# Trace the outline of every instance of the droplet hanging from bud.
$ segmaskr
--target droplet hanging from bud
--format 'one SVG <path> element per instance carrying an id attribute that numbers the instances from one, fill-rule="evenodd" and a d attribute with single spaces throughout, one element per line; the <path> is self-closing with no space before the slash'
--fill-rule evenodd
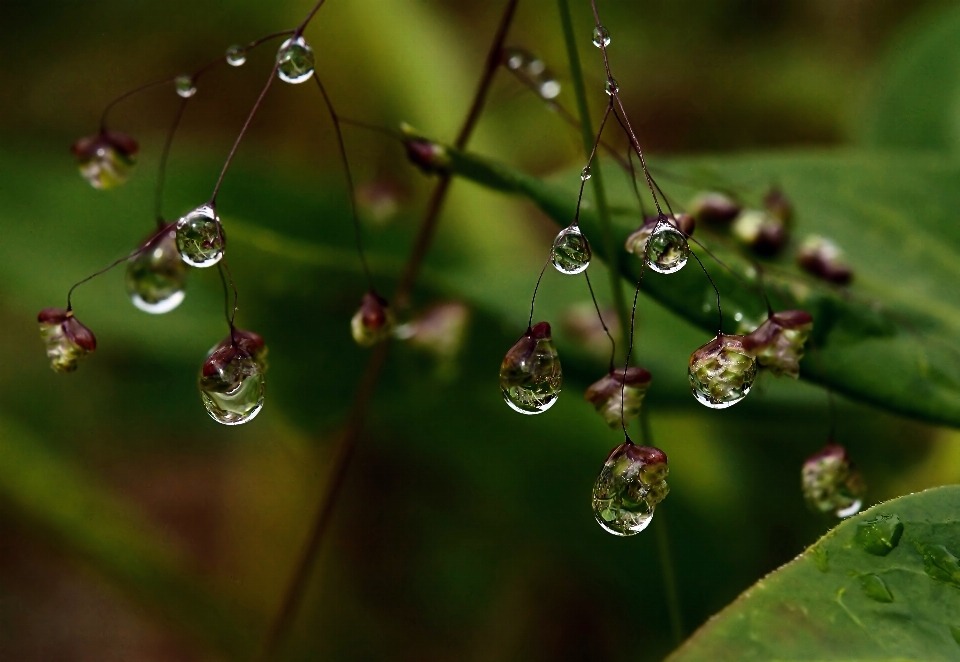
<path id="1" fill-rule="evenodd" d="M 151 238 L 141 252 L 129 261 L 126 274 L 126 287 L 133 303 L 139 309 L 150 314 L 162 314 L 173 310 L 184 300 L 187 270 L 176 243 L 176 224 L 169 224 Z"/>
<path id="2" fill-rule="evenodd" d="M 813 326 L 813 317 L 801 310 L 791 310 L 774 313 L 754 331 L 744 337 L 743 343 L 744 349 L 758 360 L 760 365 L 768 369 L 777 376 L 785 375 L 795 378 L 799 376 L 799 362 L 804 353 L 804 346 Z"/>
<path id="3" fill-rule="evenodd" d="M 807 459 L 803 464 L 801 478 L 802 490 L 809 507 L 816 512 L 832 513 L 839 518 L 849 517 L 860 511 L 865 490 L 865 484 L 859 471 L 850 459 L 845 447 L 829 442 L 824 448 Z"/>
<path id="4" fill-rule="evenodd" d="M 136 162 L 136 157 L 139 147 L 135 140 L 122 133 L 110 131 L 105 131 L 97 135 L 84 138 L 76 142 L 70 149 L 77 159 L 81 175 L 95 188 L 103 190 L 112 189 L 126 182 Z"/>
<path id="5" fill-rule="evenodd" d="M 853 278 L 853 271 L 846 261 L 843 251 L 832 241 L 820 236 L 814 235 L 807 238 L 800 247 L 797 258 L 799 266 L 809 273 L 827 281 L 840 285 L 849 284 Z"/>
<path id="6" fill-rule="evenodd" d="M 296 36 L 284 41 L 279 50 L 277 56 L 278 74 L 281 80 L 293 84 L 298 84 L 306 81 L 313 75 L 315 66 L 313 50 L 302 36 Z"/>
<path id="7" fill-rule="evenodd" d="M 643 260 L 648 258 L 647 251 L 647 241 L 660 226 L 672 227 L 680 231 L 680 239 L 674 234 L 661 235 L 658 240 L 659 252 L 658 272 L 662 268 L 671 268 L 675 271 L 680 269 L 687 261 L 689 254 L 689 245 L 685 237 L 692 235 L 695 229 L 695 219 L 689 214 L 678 214 L 671 218 L 666 216 L 654 217 L 648 217 L 640 227 L 629 235 L 625 243 L 625 250 Z M 651 246 L 651 255 L 655 247 Z"/>
<path id="8" fill-rule="evenodd" d="M 581 273 L 587 269 L 590 263 L 592 253 L 588 241 L 578 225 L 571 225 L 560 232 L 555 239 L 551 254 L 551 262 L 560 273 L 571 275 Z"/>
<path id="9" fill-rule="evenodd" d="M 744 336 L 719 335 L 693 353 L 689 359 L 688 375 L 693 395 L 700 402 L 706 406 L 715 409 L 721 409 L 729 407 L 744 399 L 749 392 L 755 379 L 757 368 L 756 359 L 748 353 L 744 346 Z"/>
<path id="10" fill-rule="evenodd" d="M 611 41 L 609 32 L 604 26 L 596 26 L 593 31 L 593 38 L 592 42 L 595 47 L 602 48 L 610 45 Z"/>
<path id="11" fill-rule="evenodd" d="M 584 398 L 593 405 L 611 428 L 621 427 L 621 411 L 623 424 L 626 425 L 639 416 L 643 399 L 652 379 L 650 372 L 641 367 L 630 367 L 625 370 L 621 368 L 612 371 L 586 389 Z"/>
<path id="12" fill-rule="evenodd" d="M 661 220 L 653 230 L 648 239 L 649 247 L 646 252 L 647 258 L 647 265 L 654 271 L 664 274 L 670 274 L 680 270 L 687 263 L 690 251 L 686 236 L 671 223 Z"/>
<path id="13" fill-rule="evenodd" d="M 670 492 L 666 480 L 669 470 L 666 454 L 658 448 L 635 445 L 628 441 L 613 449 L 606 460 L 593 489 L 592 504 L 596 520 L 606 531 L 618 536 L 631 536 L 643 531 L 651 522 L 655 508 Z"/>
<path id="14" fill-rule="evenodd" d="M 723 193 L 706 191 L 699 193 L 688 205 L 688 212 L 700 222 L 719 225 L 731 223 L 741 213 L 741 206 L 729 196 Z"/>
<path id="15" fill-rule="evenodd" d="M 49 308 L 41 311 L 38 316 L 38 320 L 41 337 L 46 345 L 46 353 L 54 371 L 66 373 L 76 370 L 78 360 L 94 352 L 96 348 L 96 339 L 93 333 L 73 316 L 73 312 L 55 308 Z"/>
<path id="16" fill-rule="evenodd" d="M 209 415 L 217 422 L 226 425 L 239 425 L 249 422 L 259 414 L 264 404 L 266 361 L 265 363 L 266 347 L 260 335 L 247 331 L 235 330 L 211 350 L 202 367 L 199 382 L 202 400 Z"/>
<path id="17" fill-rule="evenodd" d="M 360 307 L 351 319 L 351 330 L 353 338 L 358 345 L 366 347 L 371 346 L 389 337 L 395 325 L 395 318 L 386 301 L 371 290 L 364 295 Z"/>
<path id="18" fill-rule="evenodd" d="M 235 45 L 228 48 L 225 57 L 226 61 L 230 66 L 237 67 L 243 66 L 246 62 L 247 53 L 245 48 L 239 45 Z"/>
<path id="19" fill-rule="evenodd" d="M 527 330 L 504 357 L 500 370 L 500 385 L 502 394 L 506 403 L 517 412 L 530 415 L 543 413 L 555 404 L 560 393 L 562 381 L 562 372 L 558 355 L 552 340 L 550 325 L 545 322 L 540 322 Z"/>
<path id="20" fill-rule="evenodd" d="M 196 85 L 193 77 L 186 75 L 180 75 L 175 78 L 174 83 L 175 89 L 178 95 L 183 98 L 189 98 L 194 96 L 197 91 Z"/>
<path id="21" fill-rule="evenodd" d="M 212 206 L 206 204 L 200 206 L 178 220 L 176 224 L 176 241 L 177 247 L 184 262 L 191 266 L 202 268 L 211 267 L 221 260 L 225 249 L 226 237 L 220 220 Z"/>

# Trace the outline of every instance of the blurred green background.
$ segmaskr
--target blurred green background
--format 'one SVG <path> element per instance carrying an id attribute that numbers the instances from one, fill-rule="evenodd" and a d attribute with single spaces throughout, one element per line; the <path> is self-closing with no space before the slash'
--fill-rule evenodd
<path id="1" fill-rule="evenodd" d="M 69 285 L 133 248 L 152 228 L 152 190 L 162 138 L 179 101 L 170 88 L 148 91 L 114 110 L 111 126 L 141 140 L 141 158 L 131 182 L 112 193 L 95 192 L 78 176 L 67 147 L 96 130 L 100 110 L 112 97 L 144 82 L 192 70 L 237 43 L 298 24 L 311 1 L 13 2 L 0 3 L 0 315 L 3 365 L 0 388 L 0 660 L 222 660 L 247 658 L 276 608 L 309 527 L 367 352 L 352 344 L 348 322 L 365 288 L 355 260 L 343 177 L 329 120 L 314 87 L 275 84 L 218 197 L 240 296 L 239 325 L 262 333 L 270 348 L 267 404 L 256 421 L 238 430 L 217 426 L 202 410 L 195 379 L 206 350 L 226 333 L 216 274 L 192 272 L 186 302 L 167 316 L 149 317 L 129 305 L 119 269 L 77 290 L 76 313 L 99 337 L 99 352 L 68 377 L 49 371 L 34 321 L 38 309 L 62 304 Z M 583 281 L 546 275 L 536 316 L 554 321 L 566 378 L 563 398 L 545 417 L 519 417 L 502 404 L 495 380 L 500 360 L 525 325 L 530 293 L 555 228 L 529 204 L 457 182 L 415 298 L 415 312 L 438 301 L 463 300 L 472 310 L 464 348 L 452 365 L 403 344 L 395 347 L 373 404 L 337 513 L 285 654 L 292 660 L 656 660 L 673 648 L 653 530 L 668 528 L 687 633 L 766 573 L 798 554 L 832 524 L 806 511 L 798 486 L 800 462 L 827 441 L 827 394 L 807 384 L 763 379 L 748 400 L 729 411 L 708 411 L 694 402 L 684 384 L 687 355 L 708 338 L 654 304 L 641 300 L 642 360 L 656 378 L 647 399 L 655 442 L 670 456 L 672 490 L 647 533 L 625 541 L 605 534 L 593 521 L 588 494 L 607 451 L 619 441 L 580 395 L 605 369 L 602 351 L 561 322 L 590 303 Z M 613 38 L 612 61 L 632 119 L 654 157 L 676 154 L 853 145 L 869 132 L 867 110 L 906 34 L 933 23 L 949 2 L 883 0 L 646 0 L 599 3 Z M 405 120 L 433 137 L 451 140 L 470 101 L 502 3 L 413 0 L 330 0 L 307 32 L 321 73 L 340 114 L 387 127 Z M 270 69 L 272 46 L 265 46 L 238 70 L 224 66 L 204 77 L 173 149 L 164 213 L 173 218 L 206 200 L 230 146 Z M 840 399 L 837 435 L 865 471 L 870 502 L 960 479 L 958 433 L 924 426 Z M 406 162 L 401 148 L 383 135 L 347 128 L 347 144 L 361 196 L 364 230 L 379 289 L 391 293 L 432 184 Z M 582 162 L 580 137 L 503 71 L 470 147 L 544 176 Z M 558 101 L 574 108 L 556 5 L 548 0 L 522 0 L 508 43 L 539 53 L 564 86 Z M 589 4 L 577 0 L 574 10 L 589 87 L 602 88 L 601 61 L 590 43 Z M 605 278 L 593 278 L 606 303 Z"/>

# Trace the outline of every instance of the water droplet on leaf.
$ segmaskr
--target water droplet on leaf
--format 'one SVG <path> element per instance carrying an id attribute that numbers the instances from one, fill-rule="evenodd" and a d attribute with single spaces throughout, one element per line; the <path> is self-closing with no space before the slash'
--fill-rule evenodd
<path id="1" fill-rule="evenodd" d="M 811 553 L 811 557 L 819 570 L 825 573 L 829 571 L 829 566 L 828 553 L 825 547 L 821 544 L 817 544 L 811 548 L 810 553 Z"/>
<path id="2" fill-rule="evenodd" d="M 591 251 L 588 241 L 581 231 L 578 225 L 571 225 L 560 232 L 555 239 L 551 255 L 551 262 L 560 273 L 571 275 L 581 273 L 588 268 L 591 258 Z"/>
<path id="3" fill-rule="evenodd" d="M 53 371 L 67 373 L 76 370 L 78 361 L 96 350 L 96 340 L 94 334 L 74 317 L 72 312 L 55 308 L 49 308 L 41 311 L 38 316 L 39 331 L 46 346 L 46 353 Z"/>
<path id="4" fill-rule="evenodd" d="M 670 492 L 666 480 L 669 470 L 666 456 L 660 449 L 635 445 L 629 441 L 613 449 L 606 460 L 592 491 L 592 505 L 596 520 L 606 531 L 619 536 L 634 535 L 644 530 L 652 519 L 656 505 Z"/>
<path id="5" fill-rule="evenodd" d="M 890 603 L 894 602 L 894 597 L 884 581 L 877 574 L 866 574 L 859 577 L 864 594 L 871 599 L 883 603 Z"/>
<path id="6" fill-rule="evenodd" d="M 184 300 L 187 270 L 176 243 L 176 230 L 174 224 L 169 224 L 147 242 L 147 246 L 136 256 L 129 261 L 126 276 L 126 287 L 133 303 L 139 309 L 150 314 L 163 314 L 176 308 Z"/>
<path id="7" fill-rule="evenodd" d="M 245 64 L 246 60 L 246 50 L 244 47 L 237 45 L 229 47 L 226 53 L 226 60 L 228 64 L 234 67 L 239 67 Z"/>
<path id="8" fill-rule="evenodd" d="M 871 554 L 878 556 L 885 556 L 897 547 L 903 532 L 903 525 L 898 516 L 894 515 L 880 515 L 875 518 L 858 523 L 855 539 L 858 545 Z"/>
<path id="9" fill-rule="evenodd" d="M 946 583 L 960 589 L 960 565 L 957 558 L 942 545 L 937 545 L 914 542 L 916 547 L 923 557 L 925 568 L 925 573 L 934 580 Z"/>
<path id="10" fill-rule="evenodd" d="M 650 372 L 641 367 L 628 367 L 626 371 L 622 368 L 613 370 L 586 389 L 584 396 L 603 417 L 611 428 L 621 427 L 621 412 L 624 425 L 628 425 L 633 420 L 639 416 L 643 399 L 652 379 Z"/>
<path id="11" fill-rule="evenodd" d="M 202 205 L 178 220 L 176 227 L 176 244 L 183 261 L 192 266 L 202 268 L 211 267 L 222 259 L 225 248 L 226 239 L 220 220 L 215 211 L 210 205 Z"/>
<path id="12" fill-rule="evenodd" d="M 593 31 L 593 45 L 599 48 L 609 46 L 611 42 L 609 31 L 604 26 L 596 26 Z"/>
<path id="13" fill-rule="evenodd" d="M 561 365 L 551 335 L 550 324 L 541 322 L 526 331 L 504 357 L 500 371 L 500 388 L 505 401 L 511 408 L 520 413 L 530 415 L 543 413 L 555 404 L 560 393 L 562 381 Z"/>
<path id="14" fill-rule="evenodd" d="M 232 336 L 228 336 L 211 350 L 202 368 L 199 383 L 203 403 L 211 418 L 224 425 L 239 425 L 251 421 L 261 410 L 264 402 L 266 361 L 266 348 L 261 337 L 251 332 L 236 330 Z"/>
<path id="15" fill-rule="evenodd" d="M 353 338 L 358 345 L 366 347 L 371 346 L 389 337 L 395 325 L 395 318 L 386 301 L 372 291 L 366 293 L 362 300 L 361 305 L 351 320 L 351 330 Z"/>
<path id="16" fill-rule="evenodd" d="M 751 389 L 757 371 L 755 359 L 743 350 L 743 336 L 719 335 L 701 347 L 692 354 L 689 361 L 688 375 L 693 395 L 702 404 L 713 409 L 721 409 L 729 407 L 743 400 Z"/>
<path id="17" fill-rule="evenodd" d="M 175 89 L 178 95 L 183 98 L 188 98 L 192 97 L 196 94 L 197 90 L 194 80 L 190 75 L 180 75 L 175 78 L 174 83 Z"/>
<path id="18" fill-rule="evenodd" d="M 861 508 L 865 485 L 859 471 L 851 461 L 844 447 L 830 442 L 817 453 L 809 457 L 804 463 L 801 474 L 801 486 L 804 497 L 809 507 L 816 512 L 832 513 L 840 519 L 856 514 Z"/>
<path id="19" fill-rule="evenodd" d="M 314 74 L 314 55 L 312 49 L 301 35 L 287 40 L 281 45 L 277 55 L 278 75 L 283 81 L 293 84 L 299 84 L 309 79 Z"/>
<path id="20" fill-rule="evenodd" d="M 126 182 L 136 162 L 138 143 L 130 137 L 118 132 L 105 131 L 97 135 L 84 138 L 76 142 L 71 149 L 78 162 L 80 173 L 95 189 L 108 190 L 116 187 Z"/>

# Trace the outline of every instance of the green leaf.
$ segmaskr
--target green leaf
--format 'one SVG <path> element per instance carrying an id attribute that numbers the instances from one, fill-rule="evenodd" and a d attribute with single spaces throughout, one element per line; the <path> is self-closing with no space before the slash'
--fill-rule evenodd
<path id="1" fill-rule="evenodd" d="M 891 500 L 842 522 L 796 559 L 761 580 L 702 627 L 667 660 L 671 662 L 739 662 L 768 661 L 873 662 L 903 660 L 946 661 L 960 659 L 960 640 L 956 636 L 960 623 L 960 570 L 953 552 L 960 553 L 960 522 L 954 518 L 960 503 L 960 486 L 947 486 Z M 858 540 L 858 532 L 879 516 L 895 516 L 903 523 L 902 537 L 892 551 L 882 556 L 867 551 Z"/>
<path id="2" fill-rule="evenodd" d="M 960 9 L 954 6 L 931 13 L 926 20 L 896 42 L 891 49 L 888 63 L 883 69 L 868 104 L 862 127 L 862 138 L 865 143 L 875 146 L 917 149 L 930 149 L 960 152 L 960 43 Z"/>
<path id="3" fill-rule="evenodd" d="M 960 426 L 960 357 L 954 341 L 960 331 L 960 292 L 953 285 L 960 274 L 960 234 L 951 211 L 960 207 L 955 181 L 960 177 L 960 165 L 928 158 L 866 153 L 805 154 L 718 158 L 670 162 L 672 171 L 720 186 L 743 188 L 761 178 L 778 182 L 797 205 L 795 236 L 817 233 L 833 237 L 847 251 L 856 272 L 856 285 L 848 292 L 809 278 L 789 265 L 769 265 L 763 280 L 776 309 L 804 309 L 811 313 L 816 323 L 801 375 L 857 399 L 927 421 Z M 563 177 L 563 186 L 547 182 L 494 161 L 448 148 L 454 173 L 495 190 L 525 195 L 563 228 L 573 219 L 580 179 L 571 173 Z M 724 236 L 698 236 L 737 276 L 720 267 L 696 247 L 723 296 L 725 333 L 735 331 L 734 314 L 756 321 L 765 318 L 765 307 L 757 292 L 744 286 L 744 282 L 757 286 L 756 272 Z M 659 302 L 709 332 L 716 333 L 718 319 L 713 290 L 693 260 L 685 269 L 668 277 L 652 273 L 644 278 L 643 290 Z M 622 212 L 613 220 L 617 246 L 640 224 L 639 213 Z M 621 177 L 610 188 L 611 203 L 620 210 L 635 207 L 627 182 Z M 586 236 L 599 237 L 596 215 L 586 204 L 579 218 Z M 621 262 L 623 275 L 635 283 L 641 272 L 639 259 L 628 259 Z M 671 192 L 690 196 L 695 189 L 684 186 L 670 186 Z M 594 240 L 594 251 L 603 258 L 603 247 Z"/>

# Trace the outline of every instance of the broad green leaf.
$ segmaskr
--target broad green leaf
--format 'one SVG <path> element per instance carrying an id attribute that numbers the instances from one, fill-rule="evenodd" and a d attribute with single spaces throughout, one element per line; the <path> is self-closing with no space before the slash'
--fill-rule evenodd
<path id="1" fill-rule="evenodd" d="M 888 61 L 878 76 L 873 93 L 867 104 L 861 135 L 864 142 L 871 145 L 890 148 L 931 149 L 955 152 L 960 151 L 960 10 L 955 6 L 929 13 L 925 20 L 893 44 Z"/>
<path id="2" fill-rule="evenodd" d="M 960 167 L 950 162 L 898 155 L 863 153 L 810 154 L 748 156 L 671 162 L 672 170 L 720 186 L 739 188 L 777 181 L 798 207 L 794 235 L 826 234 L 846 249 L 856 272 L 856 283 L 848 292 L 814 280 L 785 264 L 769 266 L 763 279 L 776 309 L 806 309 L 816 320 L 809 351 L 802 365 L 802 376 L 857 399 L 932 422 L 960 426 L 960 356 L 954 342 L 960 332 L 960 293 L 953 284 L 960 273 L 960 234 L 951 211 L 960 207 L 956 184 Z M 495 190 L 525 195 L 563 228 L 573 219 L 579 178 L 569 173 L 560 183 L 550 183 L 488 159 L 448 149 L 455 173 Z M 738 275 L 739 279 L 695 247 L 723 295 L 725 333 L 736 331 L 736 316 L 761 321 L 766 311 L 757 292 L 744 286 L 744 282 L 757 286 L 756 272 L 726 238 L 702 234 L 697 236 Z M 708 332 L 716 333 L 718 318 L 713 290 L 693 259 L 683 271 L 667 276 L 651 273 L 643 279 L 643 291 Z M 585 206 L 581 213 L 581 226 L 598 254 L 603 254 L 595 212 Z M 622 246 L 627 235 L 640 224 L 639 213 L 624 213 L 614 219 L 616 246 Z M 611 200 L 617 209 L 631 209 L 631 192 L 622 177 L 619 186 L 611 186 Z M 636 283 L 642 264 L 636 258 L 621 261 L 623 276 Z M 671 194 L 691 195 L 694 188 L 670 186 Z"/>
<path id="3" fill-rule="evenodd" d="M 887 501 L 841 523 L 796 559 L 760 581 L 703 626 L 669 658 L 669 662 L 751 662 L 770 661 L 841 662 L 946 661 L 960 659 L 960 566 L 955 555 L 960 554 L 960 523 L 954 517 L 960 505 L 960 486 L 947 486 Z"/>

